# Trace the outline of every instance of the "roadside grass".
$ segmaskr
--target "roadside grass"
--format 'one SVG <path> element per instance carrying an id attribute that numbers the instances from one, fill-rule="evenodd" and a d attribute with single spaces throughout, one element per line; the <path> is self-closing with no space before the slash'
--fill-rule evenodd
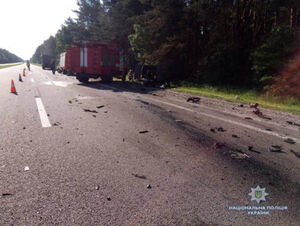
<path id="1" fill-rule="evenodd" d="M 4 65 L 0 65 L 0 69 L 11 67 L 16 66 L 18 66 L 24 63 L 18 63 L 16 64 L 10 64 Z"/>
<path id="2" fill-rule="evenodd" d="M 224 87 L 221 88 L 209 86 L 194 86 L 187 84 L 183 84 L 175 88 L 172 88 L 172 90 L 180 92 L 184 92 L 202 96 L 210 97 L 224 100 L 232 102 L 247 104 L 254 103 L 259 103 L 259 106 L 271 109 L 298 114 L 300 114 L 300 100 L 293 98 L 287 99 L 283 99 L 277 98 L 263 94 L 255 90 L 245 89 L 228 88 Z M 240 97 L 236 100 L 236 96 Z"/>

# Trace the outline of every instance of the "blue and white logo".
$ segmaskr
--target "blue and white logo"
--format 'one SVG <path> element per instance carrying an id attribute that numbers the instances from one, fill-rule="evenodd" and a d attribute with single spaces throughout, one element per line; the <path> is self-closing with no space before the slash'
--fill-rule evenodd
<path id="1" fill-rule="evenodd" d="M 266 201 L 266 196 L 267 196 L 270 194 L 266 192 L 266 188 L 263 188 L 258 185 L 257 184 L 256 188 L 251 188 L 251 192 L 248 194 L 251 198 L 251 201 L 256 201 L 258 204 L 262 201 Z"/>

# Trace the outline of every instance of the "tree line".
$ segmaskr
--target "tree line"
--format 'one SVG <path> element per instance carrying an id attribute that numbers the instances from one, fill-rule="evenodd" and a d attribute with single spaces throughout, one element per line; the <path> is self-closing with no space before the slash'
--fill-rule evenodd
<path id="1" fill-rule="evenodd" d="M 121 49 L 122 55 L 128 69 L 133 68 L 137 63 L 161 66 L 165 78 L 174 82 L 183 80 L 201 84 L 251 86 L 262 85 L 276 76 L 278 71 L 283 67 L 295 49 L 294 41 L 300 24 L 300 1 L 295 0 L 165 0 L 78 0 L 77 19 L 68 18 L 55 35 L 51 37 L 38 47 L 31 60 L 40 63 L 40 54 L 47 52 L 56 55 L 65 51 L 67 46 L 71 45 L 72 41 L 90 41 L 113 42 Z"/>
<path id="2" fill-rule="evenodd" d="M 24 61 L 22 59 L 14 54 L 11 53 L 5 49 L 1 49 L 0 47 L 0 64 L 13 63 L 20 62 Z"/>

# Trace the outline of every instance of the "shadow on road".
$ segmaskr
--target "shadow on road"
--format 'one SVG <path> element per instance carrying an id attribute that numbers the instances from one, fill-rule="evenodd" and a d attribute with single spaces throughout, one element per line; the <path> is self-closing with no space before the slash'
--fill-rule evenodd
<path id="1" fill-rule="evenodd" d="M 126 82 L 118 81 L 108 82 L 96 81 L 92 81 L 88 83 L 81 83 L 77 85 L 82 86 L 83 86 L 95 89 L 106 90 L 110 90 L 114 92 L 128 92 L 145 94 L 153 92 L 159 90 L 161 90 L 161 88 L 148 86 L 132 82 Z"/>

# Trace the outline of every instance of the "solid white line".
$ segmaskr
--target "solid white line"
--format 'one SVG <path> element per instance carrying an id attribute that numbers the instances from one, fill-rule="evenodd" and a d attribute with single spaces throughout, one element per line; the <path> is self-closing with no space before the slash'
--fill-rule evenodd
<path id="1" fill-rule="evenodd" d="M 43 104 L 41 98 L 36 98 L 36 102 L 38 110 L 40 116 L 41 124 L 42 122 L 42 127 L 51 127 L 51 125 L 49 121 L 48 117 Z"/>
<path id="2" fill-rule="evenodd" d="M 291 138 L 298 143 L 300 143 L 300 139 L 295 137 L 287 136 L 274 132 L 261 129 L 257 127 L 242 123 L 228 119 L 221 117 L 223 118 L 210 114 L 209 114 L 202 112 L 197 111 L 184 107 L 174 104 L 166 102 L 156 99 L 149 97 L 143 96 L 142 98 L 148 100 L 156 102 L 173 107 L 183 110 L 187 111 L 201 115 L 211 118 L 229 123 L 242 127 L 246 128 L 259 132 L 273 136 L 278 137 L 282 139 Z M 125 91 L 123 90 L 118 88 L 112 87 L 108 85 L 101 85 L 103 86 L 110 87 L 108 88 L 117 90 L 121 91 Z"/>
<path id="3" fill-rule="evenodd" d="M 31 77 L 31 82 L 34 83 L 34 79 L 32 78 Z"/>

